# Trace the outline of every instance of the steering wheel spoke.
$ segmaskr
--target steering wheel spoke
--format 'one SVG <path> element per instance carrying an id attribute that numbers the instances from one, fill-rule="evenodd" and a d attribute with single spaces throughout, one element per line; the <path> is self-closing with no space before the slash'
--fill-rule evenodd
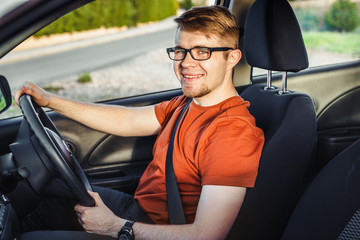
<path id="1" fill-rule="evenodd" d="M 93 198 L 88 194 L 87 190 L 93 190 L 81 167 L 64 140 L 55 125 L 43 109 L 33 102 L 29 95 L 22 95 L 19 100 L 19 104 L 23 112 L 24 117 L 35 137 L 38 141 L 42 149 L 58 173 L 60 177 L 70 189 L 74 197 L 82 204 L 86 206 L 93 206 L 95 202 Z"/>

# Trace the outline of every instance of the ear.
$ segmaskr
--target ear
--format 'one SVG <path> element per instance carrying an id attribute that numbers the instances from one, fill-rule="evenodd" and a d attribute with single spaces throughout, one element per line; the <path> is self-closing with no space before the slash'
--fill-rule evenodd
<path id="1" fill-rule="evenodd" d="M 228 56 L 228 69 L 233 69 L 240 60 L 242 56 L 242 54 L 240 50 L 238 49 L 234 49 L 236 50 L 231 50 L 231 51 Z"/>

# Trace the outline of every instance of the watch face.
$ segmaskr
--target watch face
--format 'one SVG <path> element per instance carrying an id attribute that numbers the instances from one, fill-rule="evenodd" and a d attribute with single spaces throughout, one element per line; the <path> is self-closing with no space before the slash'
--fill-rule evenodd
<path id="1" fill-rule="evenodd" d="M 119 240 L 131 240 L 132 239 L 131 236 L 127 235 L 129 234 L 123 233 L 125 234 L 121 234 L 119 238 Z"/>

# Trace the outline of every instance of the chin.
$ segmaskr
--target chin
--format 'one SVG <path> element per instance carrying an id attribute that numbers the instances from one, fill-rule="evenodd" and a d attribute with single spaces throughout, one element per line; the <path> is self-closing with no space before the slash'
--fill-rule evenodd
<path id="1" fill-rule="evenodd" d="M 183 88 L 183 92 L 186 97 L 191 98 L 200 98 L 205 96 L 211 92 L 207 89 L 204 89 L 200 91 L 190 91 L 189 89 Z"/>

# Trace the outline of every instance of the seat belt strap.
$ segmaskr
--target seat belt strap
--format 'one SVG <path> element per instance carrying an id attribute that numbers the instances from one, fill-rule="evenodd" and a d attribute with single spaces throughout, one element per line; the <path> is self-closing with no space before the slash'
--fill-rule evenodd
<path id="1" fill-rule="evenodd" d="M 178 187 L 173 167 L 173 155 L 174 139 L 180 122 L 185 112 L 192 100 L 191 97 L 187 102 L 178 118 L 176 123 L 172 131 L 171 137 L 169 143 L 166 159 L 166 168 L 165 172 L 166 182 L 166 187 L 168 206 L 168 210 L 169 214 L 170 224 L 185 224 L 186 222 L 182 204 Z"/>

